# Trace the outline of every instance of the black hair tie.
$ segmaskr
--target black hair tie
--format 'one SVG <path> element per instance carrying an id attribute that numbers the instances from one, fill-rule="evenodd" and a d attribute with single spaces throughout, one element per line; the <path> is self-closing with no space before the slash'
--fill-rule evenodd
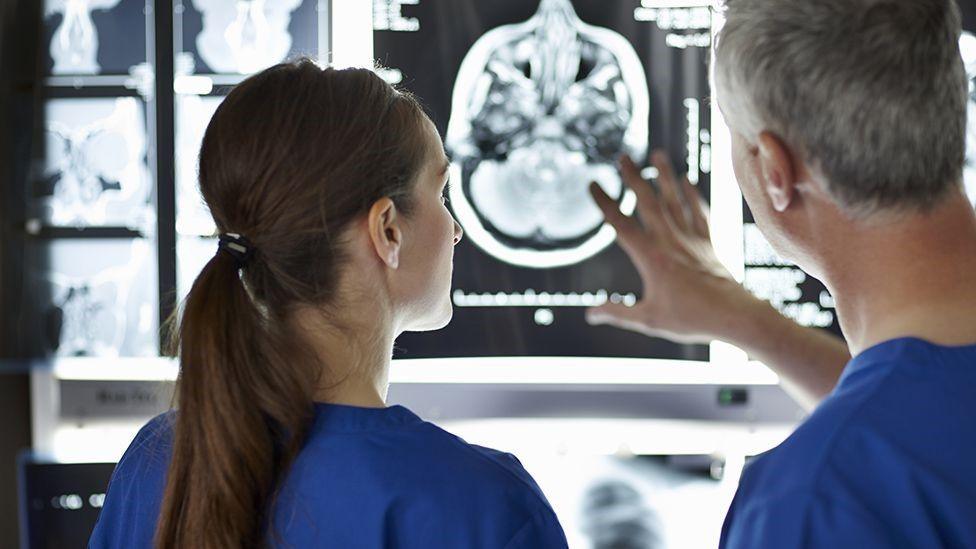
<path id="1" fill-rule="evenodd" d="M 255 248 L 246 238 L 239 234 L 235 233 L 224 233 L 219 235 L 218 242 L 218 251 L 226 252 L 234 258 L 237 264 L 238 268 L 244 268 L 253 256 Z"/>

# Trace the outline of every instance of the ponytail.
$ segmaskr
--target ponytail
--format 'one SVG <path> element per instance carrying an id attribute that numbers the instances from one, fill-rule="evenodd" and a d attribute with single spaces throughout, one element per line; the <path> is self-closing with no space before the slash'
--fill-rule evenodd
<path id="1" fill-rule="evenodd" d="M 300 448 L 312 411 L 311 374 L 281 352 L 289 347 L 282 336 L 282 330 L 256 306 L 239 275 L 236 260 L 227 253 L 218 253 L 210 260 L 196 280 L 186 300 L 182 318 L 174 332 L 173 350 L 178 355 L 181 365 L 176 397 L 179 409 L 175 421 L 172 454 L 155 541 L 157 548 L 189 547 L 193 548 L 263 547 L 272 499 L 280 476 Z"/>
<path id="2" fill-rule="evenodd" d="M 155 539 L 157 548 L 198 548 L 260 547 L 269 541 L 276 492 L 281 479 L 301 447 L 314 412 L 313 397 L 323 372 L 306 334 L 294 328 L 296 310 L 326 310 L 337 302 L 341 268 L 347 261 L 339 235 L 381 197 L 391 197 L 402 211 L 410 212 L 413 185 L 427 155 L 427 118 L 416 99 L 397 91 L 368 69 L 324 69 L 306 59 L 270 67 L 238 84 L 219 105 L 204 134 L 199 160 L 200 190 L 220 231 L 236 242 L 221 239 L 222 251 L 210 260 L 192 286 L 173 334 L 171 350 L 180 360 L 172 454 Z M 239 232 L 254 241 L 241 256 L 228 253 L 241 243 Z"/>

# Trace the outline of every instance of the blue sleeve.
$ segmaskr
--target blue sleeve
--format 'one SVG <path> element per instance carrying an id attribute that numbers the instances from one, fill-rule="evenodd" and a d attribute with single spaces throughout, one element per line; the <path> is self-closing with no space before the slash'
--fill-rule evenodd
<path id="1" fill-rule="evenodd" d="M 747 549 L 764 548 L 791 549 L 833 547 L 883 547 L 894 546 L 893 540 L 888 539 L 884 525 L 855 503 L 804 490 L 771 497 L 748 503 L 731 516 L 721 545 L 723 549 Z"/>
<path id="2" fill-rule="evenodd" d="M 107 489 L 104 503 L 88 543 L 89 549 L 110 549 L 136 547 L 151 547 L 161 500 L 169 454 L 169 441 L 164 439 L 168 427 L 167 416 L 163 415 L 153 419 L 142 428 L 133 440 L 114 470 Z"/>
<path id="3" fill-rule="evenodd" d="M 569 547 L 561 526 L 553 513 L 548 509 L 542 509 L 530 517 L 514 535 L 509 542 L 505 545 L 504 549 L 564 549 Z"/>

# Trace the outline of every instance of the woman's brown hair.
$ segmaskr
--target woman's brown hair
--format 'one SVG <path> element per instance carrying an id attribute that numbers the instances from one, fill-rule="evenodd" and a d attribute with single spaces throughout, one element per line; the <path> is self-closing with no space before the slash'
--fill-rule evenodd
<path id="1" fill-rule="evenodd" d="M 244 234 L 256 251 L 243 269 L 229 253 L 217 253 L 201 271 L 184 303 L 171 350 L 180 358 L 172 452 L 155 540 L 156 547 L 264 547 L 273 535 L 273 499 L 284 474 L 301 448 L 314 411 L 313 393 L 325 368 L 288 325 L 292 312 L 303 306 L 327 307 L 334 299 L 339 271 L 344 259 L 339 238 L 345 228 L 380 198 L 390 197 L 402 213 L 410 215 L 412 184 L 425 159 L 424 112 L 411 96 L 397 91 L 368 69 L 322 69 L 308 59 L 274 66 L 241 82 L 222 102 L 206 130 L 199 160 L 199 185 L 220 232 Z"/>

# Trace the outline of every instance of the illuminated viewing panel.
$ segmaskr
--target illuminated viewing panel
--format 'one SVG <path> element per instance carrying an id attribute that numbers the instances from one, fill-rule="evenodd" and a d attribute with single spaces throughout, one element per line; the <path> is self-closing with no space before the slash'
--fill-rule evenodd
<path id="1" fill-rule="evenodd" d="M 451 162 L 450 206 L 466 234 L 456 249 L 453 300 L 456 316 L 449 327 L 434 334 L 406 334 L 397 340 L 402 355 L 408 358 L 474 356 L 586 356 L 708 360 L 708 348 L 657 340 L 611 328 L 587 326 L 584 319 L 585 308 L 607 302 L 632 304 L 640 298 L 640 279 L 586 191 L 590 182 L 596 182 L 630 214 L 637 201 L 621 181 L 616 168 L 617 155 L 625 151 L 642 165 L 650 149 L 665 148 L 707 198 L 711 173 L 711 118 L 709 60 L 714 13 L 705 2 L 671 3 L 666 7 L 643 6 L 635 0 L 509 0 L 486 2 L 375 0 L 373 4 L 373 54 L 384 77 L 419 96 L 444 138 Z"/>
<path id="2" fill-rule="evenodd" d="M 964 31 L 960 40 L 960 49 L 970 81 L 969 88 L 969 94 L 970 100 L 968 108 L 967 139 L 967 162 L 964 174 L 964 180 L 967 192 L 976 206 L 976 33 Z"/>

